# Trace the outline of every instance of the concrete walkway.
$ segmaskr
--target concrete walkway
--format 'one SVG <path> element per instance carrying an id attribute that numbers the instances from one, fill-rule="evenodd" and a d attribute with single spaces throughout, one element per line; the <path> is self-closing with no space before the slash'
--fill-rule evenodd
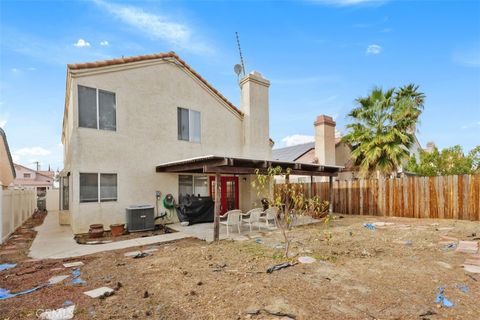
<path id="1" fill-rule="evenodd" d="M 172 241 L 191 237 L 191 235 L 181 232 L 177 232 L 168 234 L 118 241 L 105 244 L 91 245 L 83 245 L 79 244 L 74 240 L 72 231 L 69 226 L 60 226 L 58 222 L 58 212 L 49 212 L 42 225 L 35 228 L 38 233 L 30 248 L 29 257 L 36 259 L 56 259 L 82 256 L 101 252 L 154 244 Z"/>
<path id="2" fill-rule="evenodd" d="M 209 242 L 213 241 L 213 223 L 203 223 L 190 226 L 183 226 L 179 223 L 168 225 L 168 227 L 178 232 L 147 237 L 141 237 L 127 240 L 111 242 L 112 243 L 93 245 L 79 244 L 74 240 L 74 236 L 69 226 L 60 226 L 58 222 L 58 212 L 49 212 L 42 225 L 35 228 L 38 233 L 30 248 L 29 257 L 36 259 L 57 259 L 75 257 L 108 251 L 167 242 L 187 238 L 197 238 Z M 260 235 L 258 232 L 258 224 L 254 224 L 251 233 L 247 225 L 242 225 L 240 235 L 236 228 L 232 228 L 228 238 L 226 234 L 226 227 L 221 225 L 219 236 L 221 240 L 229 238 L 238 241 L 243 241 Z M 320 222 L 317 220 L 307 216 L 303 217 L 299 217 L 296 225 L 303 225 Z M 263 222 L 261 225 L 261 231 L 273 231 L 277 228 L 267 228 Z"/>

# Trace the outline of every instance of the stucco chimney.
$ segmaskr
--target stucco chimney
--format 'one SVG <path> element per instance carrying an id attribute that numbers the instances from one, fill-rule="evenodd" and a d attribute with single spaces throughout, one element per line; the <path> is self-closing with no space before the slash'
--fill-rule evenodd
<path id="1" fill-rule="evenodd" d="M 241 108 L 244 114 L 244 145 L 243 156 L 255 159 L 270 159 L 271 155 L 271 151 L 269 131 L 269 90 L 270 82 L 262 76 L 259 72 L 253 71 L 240 81 L 241 93 Z"/>
<path id="2" fill-rule="evenodd" d="M 335 152 L 335 128 L 336 124 L 332 117 L 324 115 L 319 115 L 314 123 L 315 129 L 315 155 L 318 160 L 318 164 L 329 165 L 336 165 Z"/>

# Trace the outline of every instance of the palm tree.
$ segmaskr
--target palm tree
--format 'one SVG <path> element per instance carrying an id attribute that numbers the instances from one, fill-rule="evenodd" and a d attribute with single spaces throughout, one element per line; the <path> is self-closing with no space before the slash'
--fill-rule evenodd
<path id="1" fill-rule="evenodd" d="M 385 91 L 379 88 L 374 88 L 369 96 L 356 99 L 357 106 L 348 114 L 354 121 L 346 126 L 351 131 L 341 139 L 352 148 L 352 157 L 362 174 L 366 176 L 376 172 L 386 175 L 394 173 L 403 162 L 407 160 L 410 154 L 409 149 L 415 140 L 415 128 L 423 107 L 425 97 L 423 93 L 418 92 L 418 86 L 411 84 L 397 90 L 393 88 Z"/>

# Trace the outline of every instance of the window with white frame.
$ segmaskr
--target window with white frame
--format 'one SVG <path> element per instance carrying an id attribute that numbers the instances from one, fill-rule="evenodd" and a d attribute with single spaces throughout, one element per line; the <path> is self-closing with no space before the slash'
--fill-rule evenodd
<path id="1" fill-rule="evenodd" d="M 184 196 L 188 195 L 203 196 L 208 196 L 209 192 L 208 187 L 208 176 L 180 175 L 179 176 L 179 200 L 181 200 Z"/>
<path id="2" fill-rule="evenodd" d="M 177 108 L 177 114 L 178 136 L 178 140 L 181 140 L 193 142 L 201 142 L 201 117 L 200 112 L 184 108 Z"/>
<path id="3" fill-rule="evenodd" d="M 98 129 L 103 130 L 116 131 L 116 98 L 115 93 L 103 90 L 78 85 L 78 99 L 79 121 L 79 127 Z"/>
<path id="4" fill-rule="evenodd" d="M 117 174 L 105 173 L 80 173 L 80 203 L 91 202 L 99 202 L 117 201 Z"/>

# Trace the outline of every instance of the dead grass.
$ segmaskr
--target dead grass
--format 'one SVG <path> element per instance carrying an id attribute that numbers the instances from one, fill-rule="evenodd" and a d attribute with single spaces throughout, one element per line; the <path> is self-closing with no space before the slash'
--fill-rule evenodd
<path id="1" fill-rule="evenodd" d="M 480 234 L 479 222 L 436 220 L 422 220 L 360 216 L 352 216 L 330 222 L 328 226 L 321 224 L 298 228 L 292 231 L 292 252 L 295 256 L 308 255 L 318 259 L 314 264 L 300 264 L 268 274 L 264 272 L 268 267 L 283 262 L 280 233 L 276 232 L 262 235 L 243 242 L 223 241 L 215 245 L 191 239 L 155 246 L 158 250 L 151 256 L 140 259 L 126 258 L 123 251 L 102 253 L 88 257 L 81 271 L 86 284 L 82 286 L 59 284 L 22 297 L 0 301 L 0 319 L 35 319 L 35 311 L 40 308 L 59 308 L 65 300 L 73 300 L 77 306 L 75 319 L 281 319 L 265 312 L 279 310 L 301 319 L 477 319 L 480 312 L 480 275 L 468 276 L 461 267 L 468 254 L 445 251 L 437 245 L 442 234 L 468 240 L 472 233 Z M 27 266 L 22 264 L 16 268 L 1 273 L 0 287 L 11 289 L 27 287 L 56 274 L 65 274 L 64 270 L 51 271 L 60 261 L 47 261 L 53 264 L 36 271 L 37 276 L 16 276 L 15 272 Z M 114 287 L 118 281 L 123 285 L 113 296 L 102 300 L 88 298 L 81 292 L 102 286 Z M 438 307 L 434 302 L 439 286 L 445 286 L 445 296 L 456 304 L 453 308 Z M 394 221 L 394 226 L 372 231 L 362 227 L 368 221 Z M 460 292 L 457 285 L 468 285 L 468 293 Z M 258 315 L 245 314 L 246 310 L 259 310 Z M 453 227 L 452 230 L 438 231 L 443 227 Z M 435 315 L 419 317 L 429 311 Z M 407 240 L 411 240 L 411 245 L 403 244 Z"/>

